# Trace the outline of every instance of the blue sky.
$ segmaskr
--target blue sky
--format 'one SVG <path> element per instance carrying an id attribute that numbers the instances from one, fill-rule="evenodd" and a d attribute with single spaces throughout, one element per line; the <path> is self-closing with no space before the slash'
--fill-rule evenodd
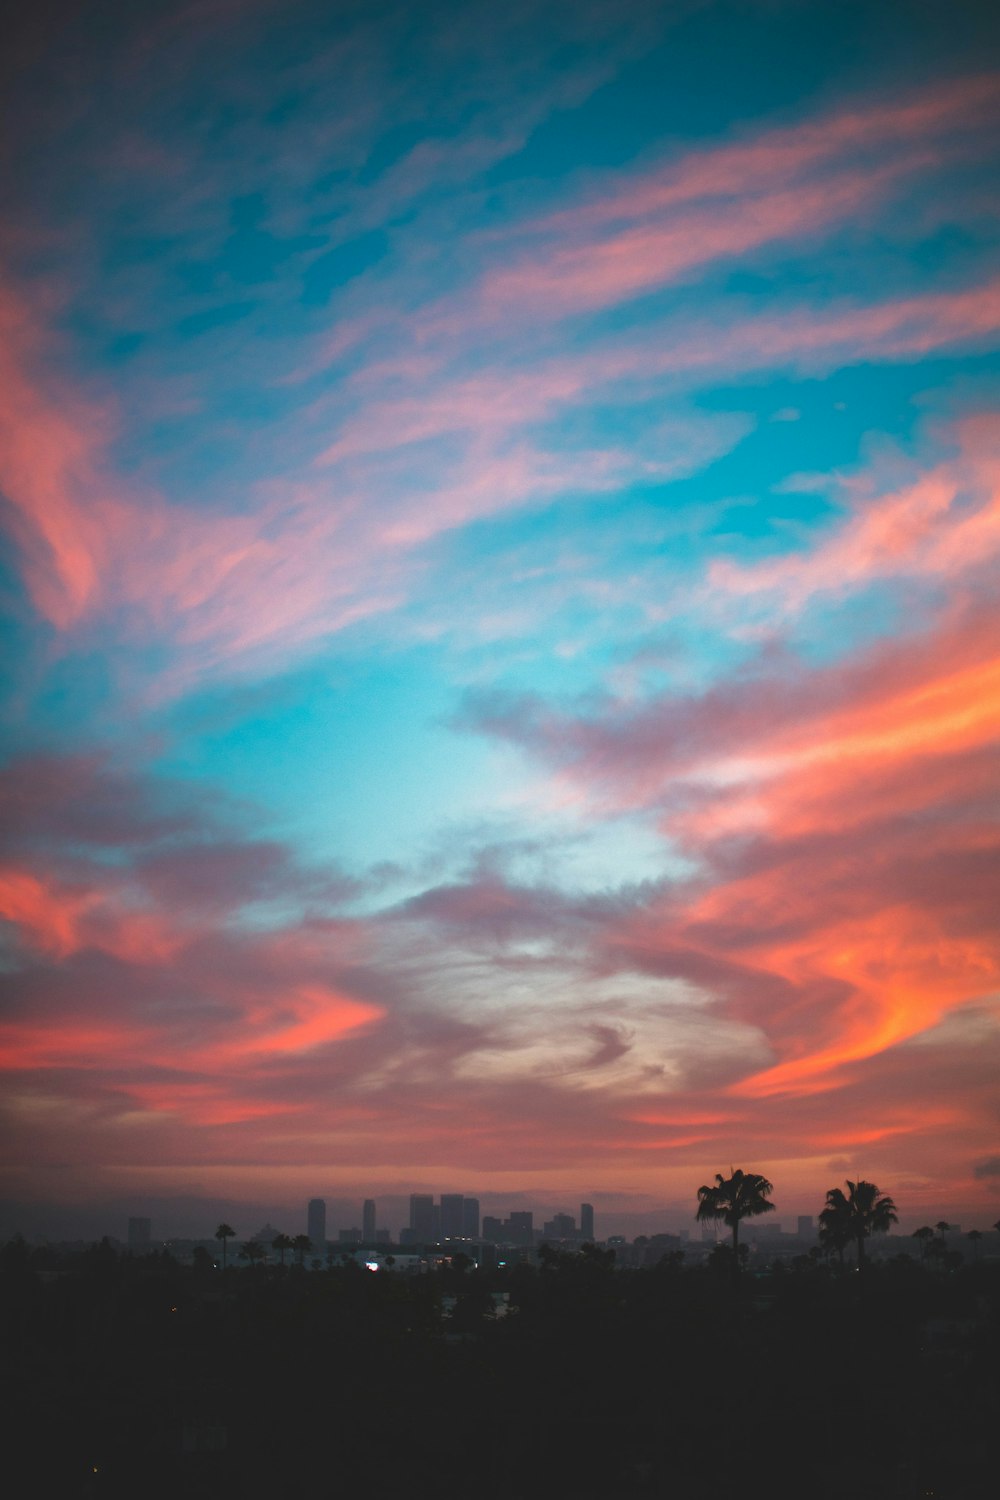
<path id="1" fill-rule="evenodd" d="M 772 1178 L 789 1212 L 811 1212 L 839 1174 L 872 1178 L 912 1214 L 973 1215 L 995 1176 L 996 848 L 998 455 L 996 418 L 998 34 L 990 8 L 964 4 L 339 5 L 218 4 L 48 9 L 14 31 L 2 173 L 0 490 L 8 556 L 1 594 L 8 661 L 0 787 L 10 833 L 0 867 L 0 1040 L 7 1081 L 11 1212 L 139 1190 L 154 1163 L 164 1195 L 243 1193 L 253 1202 L 431 1189 L 584 1197 L 655 1214 L 733 1159 Z"/>

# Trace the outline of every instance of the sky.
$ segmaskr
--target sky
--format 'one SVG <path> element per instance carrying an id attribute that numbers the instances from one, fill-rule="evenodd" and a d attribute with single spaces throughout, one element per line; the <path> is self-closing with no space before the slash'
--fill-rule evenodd
<path id="1" fill-rule="evenodd" d="M 19 18 L 6 51 L 0 155 L 0 606 L 4 643 L 0 887 L 1 1228 L 70 1224 L 73 1214 L 150 1209 L 163 1230 L 225 1206 L 250 1233 L 258 1206 L 464 1190 L 499 1208 L 596 1206 L 604 1228 L 689 1223 L 698 1185 L 737 1165 L 770 1178 L 780 1217 L 820 1211 L 828 1188 L 861 1176 L 895 1197 L 904 1225 L 945 1219 L 986 1228 L 1000 1213 L 1000 428 L 998 424 L 1000 31 L 993 6 L 927 0 L 728 0 L 310 4 L 300 0 L 62 6 L 49 0 Z"/>

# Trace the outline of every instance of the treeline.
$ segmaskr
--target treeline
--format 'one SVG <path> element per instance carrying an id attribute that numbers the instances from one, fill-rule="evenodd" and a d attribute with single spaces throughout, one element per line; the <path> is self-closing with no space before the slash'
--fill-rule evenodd
<path id="1" fill-rule="evenodd" d="M 622 1271 L 607 1250 L 545 1251 L 539 1262 L 483 1271 L 460 1259 L 422 1276 L 374 1274 L 342 1261 L 316 1273 L 291 1264 L 217 1270 L 210 1256 L 183 1267 L 168 1255 L 120 1256 L 106 1243 L 57 1265 L 16 1241 L 0 1252 L 0 1295 L 11 1474 L 24 1464 L 32 1493 L 63 1496 L 236 1497 L 473 1495 L 488 1500 L 535 1497 L 727 1496 L 756 1484 L 771 1496 L 979 1500 L 992 1472 L 992 1430 L 1000 1398 L 1000 1266 L 985 1258 L 945 1274 L 904 1253 L 869 1266 L 866 1277 L 819 1259 L 734 1279 L 723 1255 L 697 1270 L 668 1254 L 654 1270 Z"/>

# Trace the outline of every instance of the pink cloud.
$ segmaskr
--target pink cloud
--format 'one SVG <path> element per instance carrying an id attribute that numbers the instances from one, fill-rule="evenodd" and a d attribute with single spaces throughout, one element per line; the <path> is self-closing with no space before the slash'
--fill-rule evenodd
<path id="1" fill-rule="evenodd" d="M 0 916 L 20 929 L 29 944 L 62 958 L 85 949 L 96 949 L 134 962 L 162 964 L 172 959 L 185 939 L 155 912 L 133 909 L 128 889 L 119 881 L 103 885 L 66 885 L 13 867 L 0 868 Z"/>
<path id="2" fill-rule="evenodd" d="M 480 294 L 481 306 L 494 316 L 509 316 L 519 311 L 529 316 L 550 318 L 612 306 L 670 284 L 720 258 L 738 256 L 775 241 L 812 236 L 883 198 L 900 169 L 881 168 L 865 172 L 844 173 L 818 184 L 675 213 L 666 224 L 639 224 L 588 245 L 559 247 L 485 276 Z M 910 173 L 928 164 L 923 153 L 906 165 Z"/>
<path id="3" fill-rule="evenodd" d="M 78 618 L 100 592 L 106 550 L 107 507 L 99 504 L 95 515 L 80 501 L 100 488 L 103 451 L 109 428 L 108 409 L 40 373 L 33 378 L 27 372 L 29 365 L 41 366 L 49 352 L 39 323 L 13 293 L 0 287 L 0 384 L 5 392 L 0 417 L 0 487 L 13 509 L 13 527 L 25 554 L 27 580 L 40 611 L 62 628 Z"/>
<path id="4" fill-rule="evenodd" d="M 540 232 L 577 232 L 656 213 L 675 206 L 717 196 L 735 196 L 787 186 L 790 181 L 826 163 L 858 152 L 864 161 L 891 149 L 955 130 L 974 133 L 997 112 L 997 75 L 984 73 L 941 85 L 913 98 L 889 103 L 860 101 L 855 107 L 807 122 L 765 131 L 741 143 L 692 151 L 677 161 L 636 176 L 623 188 L 597 195 L 583 204 L 546 217 L 533 226 Z"/>
<path id="5" fill-rule="evenodd" d="M 1000 552 L 1000 420 L 991 414 L 966 419 L 957 433 L 962 452 L 958 460 L 946 461 L 900 492 L 859 501 L 852 516 L 806 555 L 786 555 L 750 566 L 718 561 L 709 568 L 710 587 L 739 597 L 763 592 L 779 596 L 785 609 L 800 608 L 813 594 L 828 592 L 848 593 L 879 579 L 902 576 L 949 578 L 986 564 Z"/>
<path id="6" fill-rule="evenodd" d="M 698 697 L 663 696 L 642 704 L 609 702 L 577 715 L 556 713 L 537 702 L 483 701 L 483 727 L 528 746 L 552 765 L 556 796 L 570 795 L 600 818 L 647 809 L 698 871 L 606 924 L 595 940 L 611 971 L 634 969 L 694 983 L 733 1021 L 756 1028 L 774 1059 L 764 1066 L 749 1058 L 718 1083 L 735 1099 L 769 1099 L 846 1087 L 860 1064 L 935 1030 L 955 1014 L 988 1001 L 1000 981 L 1000 951 L 995 920 L 1000 843 L 993 792 L 1000 732 L 1000 643 L 989 581 L 999 544 L 994 424 L 976 417 L 958 429 L 958 455 L 901 490 L 864 499 L 872 484 L 852 483 L 852 513 L 796 558 L 719 574 L 713 587 L 772 589 L 782 607 L 819 588 L 861 589 L 873 575 L 947 579 L 948 597 L 931 608 L 919 633 L 857 649 L 833 665 L 817 669 L 776 652 Z"/>
<path id="7" fill-rule="evenodd" d="M 856 215 L 920 172 L 956 156 L 973 155 L 982 150 L 982 127 L 996 115 L 996 76 L 985 75 L 946 86 L 906 102 L 866 104 L 826 119 L 763 133 L 752 141 L 692 152 L 591 200 L 525 227 L 542 241 L 520 257 L 485 274 L 473 300 L 487 316 L 524 314 L 545 319 L 609 306 L 669 284 L 722 257 L 742 254 L 774 241 L 812 236 L 817 230 Z"/>

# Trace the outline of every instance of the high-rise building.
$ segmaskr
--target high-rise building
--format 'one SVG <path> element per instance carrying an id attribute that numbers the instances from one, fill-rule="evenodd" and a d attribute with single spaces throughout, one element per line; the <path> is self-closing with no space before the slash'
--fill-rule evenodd
<path id="1" fill-rule="evenodd" d="M 546 1239 L 567 1240 L 576 1238 L 576 1223 L 571 1215 L 558 1213 L 543 1225 L 543 1234 Z"/>
<path id="2" fill-rule="evenodd" d="M 595 1237 L 594 1232 L 594 1209 L 592 1204 L 582 1202 L 580 1210 L 580 1235 L 583 1240 L 592 1243 Z"/>
<path id="3" fill-rule="evenodd" d="M 440 1236 L 440 1209 L 436 1208 L 431 1195 L 412 1194 L 410 1198 L 410 1230 L 413 1237 L 412 1243 L 435 1244 Z"/>
<path id="4" fill-rule="evenodd" d="M 151 1239 L 151 1220 L 147 1217 L 131 1217 L 128 1219 L 127 1242 L 129 1251 L 135 1253 L 141 1253 L 149 1250 Z"/>
<path id="5" fill-rule="evenodd" d="M 480 1232 L 480 1204 L 478 1199 L 466 1197 L 463 1202 L 463 1214 L 462 1233 L 465 1238 L 478 1240 Z"/>
<path id="6" fill-rule="evenodd" d="M 326 1201 L 318 1197 L 309 1201 L 307 1209 L 307 1234 L 314 1250 L 317 1255 L 322 1255 L 326 1246 Z"/>
<path id="7" fill-rule="evenodd" d="M 442 1239 L 452 1238 L 457 1239 L 462 1238 L 464 1227 L 464 1197 L 460 1194 L 442 1194 L 440 1200 L 440 1234 Z"/>
<path id="8" fill-rule="evenodd" d="M 491 1216 L 484 1216 L 482 1220 L 482 1237 L 487 1241 L 494 1244 L 502 1243 L 504 1236 L 504 1223 L 499 1217 Z"/>
<path id="9" fill-rule="evenodd" d="M 511 1213 L 504 1227 L 511 1244 L 527 1247 L 532 1246 L 534 1242 L 533 1219 L 533 1211 L 516 1211 Z"/>
<path id="10" fill-rule="evenodd" d="M 362 1233 L 364 1244 L 374 1244 L 376 1240 L 376 1205 L 374 1199 L 366 1199 L 363 1204 L 362 1227 Z"/>

